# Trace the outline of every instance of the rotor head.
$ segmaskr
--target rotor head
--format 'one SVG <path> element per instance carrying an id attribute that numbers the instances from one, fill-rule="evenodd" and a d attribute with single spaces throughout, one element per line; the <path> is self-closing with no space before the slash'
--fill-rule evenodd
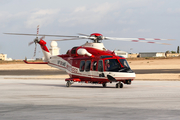
<path id="1" fill-rule="evenodd" d="M 90 39 L 94 41 L 94 43 L 100 43 L 100 41 L 104 39 L 103 35 L 98 33 L 94 33 L 90 35 Z"/>

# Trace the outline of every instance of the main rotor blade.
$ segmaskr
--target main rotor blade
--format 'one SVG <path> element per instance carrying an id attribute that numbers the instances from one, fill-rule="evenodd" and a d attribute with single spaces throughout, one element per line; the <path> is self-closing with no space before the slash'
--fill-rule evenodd
<path id="1" fill-rule="evenodd" d="M 105 37 L 105 40 L 115 40 L 124 41 L 137 42 L 150 43 L 159 44 L 166 45 L 170 45 L 172 44 L 164 43 L 156 42 L 146 41 L 145 40 L 155 40 L 154 38 L 143 38 L 146 39 L 144 40 L 140 40 L 139 38 L 117 38 Z M 162 40 L 170 40 L 168 39 L 159 39 Z"/>
<path id="2" fill-rule="evenodd" d="M 44 36 L 57 37 L 77 37 L 78 38 L 80 36 L 73 36 L 59 35 L 54 35 L 42 34 L 38 34 L 38 36 Z M 31 34 L 17 33 L 5 33 L 3 34 L 16 35 L 22 35 L 33 36 L 37 36 L 37 34 Z"/>
<path id="3" fill-rule="evenodd" d="M 151 40 L 157 40 L 155 41 L 164 40 L 175 40 L 173 39 L 167 39 L 153 38 L 118 38 L 108 37 L 104 37 L 105 40 L 148 40 L 146 41 Z"/>
<path id="4" fill-rule="evenodd" d="M 87 39 L 95 39 L 95 37 L 83 36 L 76 36 L 78 37 L 67 39 L 60 39 L 50 40 L 53 41 L 63 41 L 70 40 L 74 40 Z"/>
<path id="5" fill-rule="evenodd" d="M 73 38 L 71 39 L 59 39 L 49 40 L 52 41 L 61 41 L 74 40 L 78 40 L 82 38 Z"/>
<path id="6" fill-rule="evenodd" d="M 79 33 L 78 34 L 78 35 L 87 36 L 88 36 L 90 35 Z"/>

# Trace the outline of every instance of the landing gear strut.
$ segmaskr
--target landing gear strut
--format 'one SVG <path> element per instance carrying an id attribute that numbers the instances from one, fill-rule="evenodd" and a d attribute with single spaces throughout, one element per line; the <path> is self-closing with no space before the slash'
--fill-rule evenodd
<path id="1" fill-rule="evenodd" d="M 116 88 L 123 88 L 123 84 L 124 83 L 120 82 L 116 84 Z"/>
<path id="2" fill-rule="evenodd" d="M 102 85 L 104 88 L 107 87 L 107 83 L 103 83 Z"/>

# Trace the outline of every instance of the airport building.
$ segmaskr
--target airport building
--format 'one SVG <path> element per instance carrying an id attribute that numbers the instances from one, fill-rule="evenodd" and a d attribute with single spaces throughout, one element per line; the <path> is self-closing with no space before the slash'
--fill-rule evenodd
<path id="1" fill-rule="evenodd" d="M 128 58 L 128 53 L 124 51 L 118 50 L 113 52 L 115 52 L 115 55 L 119 56 L 123 56 L 124 58 Z"/>
<path id="2" fill-rule="evenodd" d="M 7 61 L 12 61 L 12 58 L 7 58 L 7 54 L 2 54 L 1 52 L 0 56 L 0 60 Z"/>
<path id="3" fill-rule="evenodd" d="M 164 52 L 141 52 L 140 54 L 139 52 L 139 57 L 166 57 Z"/>
<path id="4" fill-rule="evenodd" d="M 2 54 L 1 52 L 0 56 L 0 60 L 4 60 L 4 62 L 7 58 L 7 54 Z"/>
<path id="5" fill-rule="evenodd" d="M 128 53 L 124 51 L 116 50 L 118 51 L 114 51 L 115 53 L 115 55 L 120 56 L 122 56 L 126 58 L 130 58 L 145 57 L 180 57 L 180 54 L 178 53 L 167 53 L 167 54 L 164 52 L 147 52 L 133 53 Z"/>
<path id="6" fill-rule="evenodd" d="M 168 53 L 167 52 L 166 57 L 179 57 L 180 55 L 179 53 Z"/>
<path id="7" fill-rule="evenodd" d="M 128 58 L 137 58 L 139 55 L 140 54 L 134 53 L 129 53 L 128 56 Z"/>

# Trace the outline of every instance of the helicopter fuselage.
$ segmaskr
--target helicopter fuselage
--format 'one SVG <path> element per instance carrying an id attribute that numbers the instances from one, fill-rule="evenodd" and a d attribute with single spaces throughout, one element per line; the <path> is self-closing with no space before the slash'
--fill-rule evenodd
<path id="1" fill-rule="evenodd" d="M 63 55 L 51 56 L 47 62 L 51 66 L 65 71 L 69 74 L 70 78 L 67 78 L 66 81 L 74 82 L 78 82 L 93 83 L 105 84 L 109 82 L 122 82 L 126 84 L 131 84 L 131 81 L 135 79 L 135 74 L 130 68 L 125 58 L 120 56 L 116 56 L 115 53 L 109 50 L 105 49 L 103 43 L 86 43 L 84 45 L 72 48 L 72 49 L 67 51 L 67 53 Z"/>

